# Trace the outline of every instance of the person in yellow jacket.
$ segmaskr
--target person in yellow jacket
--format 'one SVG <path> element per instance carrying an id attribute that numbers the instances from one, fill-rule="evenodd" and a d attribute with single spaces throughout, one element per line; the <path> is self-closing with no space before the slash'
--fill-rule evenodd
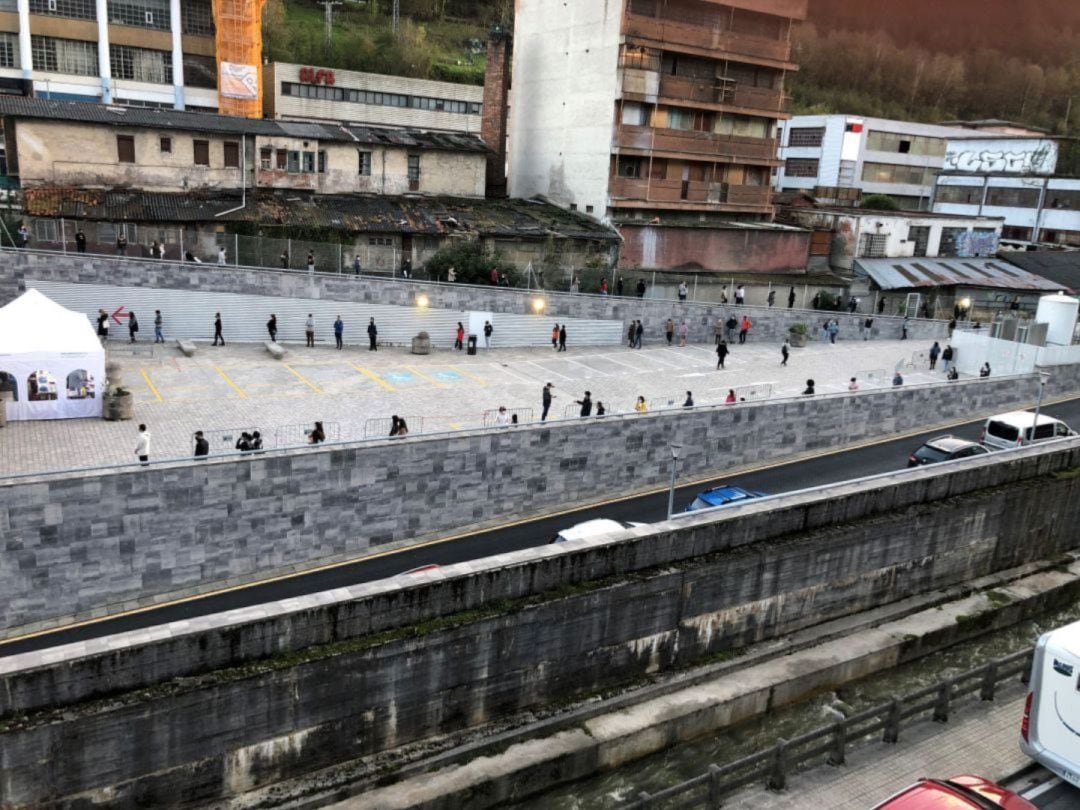
<path id="1" fill-rule="evenodd" d="M 647 406 L 645 398 L 643 396 L 639 396 L 635 404 L 634 408 L 637 413 L 647 413 Z"/>

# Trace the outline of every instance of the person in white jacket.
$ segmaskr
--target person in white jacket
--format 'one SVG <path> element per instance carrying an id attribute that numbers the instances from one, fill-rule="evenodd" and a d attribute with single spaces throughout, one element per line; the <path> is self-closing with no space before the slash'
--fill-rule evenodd
<path id="1" fill-rule="evenodd" d="M 146 424 L 140 424 L 138 430 L 139 430 L 135 453 L 142 465 L 149 466 L 149 458 L 151 438 L 148 430 Z"/>

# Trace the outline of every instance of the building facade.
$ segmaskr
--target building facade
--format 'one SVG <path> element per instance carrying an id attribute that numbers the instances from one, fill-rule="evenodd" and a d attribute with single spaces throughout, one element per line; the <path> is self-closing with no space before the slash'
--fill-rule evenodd
<path id="1" fill-rule="evenodd" d="M 263 67 L 264 114 L 269 118 L 291 121 L 342 122 L 437 131 L 480 133 L 484 88 L 479 86 L 282 63 L 271 63 Z"/>
<path id="2" fill-rule="evenodd" d="M 53 99 L 70 99 L 147 107 L 218 111 L 216 50 L 213 0 L 18 0 L 0 0 L 0 91 Z"/>
<path id="3" fill-rule="evenodd" d="M 807 192 L 819 200 L 854 201 L 861 195 L 881 194 L 893 197 L 905 210 L 930 211 L 936 175 L 944 169 L 948 139 L 966 133 L 959 128 L 890 120 L 839 115 L 794 116 L 780 125 L 780 165 L 776 174 L 776 189 L 782 192 Z"/>
<path id="4" fill-rule="evenodd" d="M 655 255 L 658 268 L 670 267 L 662 251 L 651 251 L 640 229 L 684 228 L 679 241 L 701 242 L 696 259 L 709 270 L 709 226 L 735 222 L 769 222 L 772 218 L 770 179 L 776 162 L 776 122 L 787 117 L 786 77 L 797 67 L 791 61 L 791 29 L 806 16 L 806 0 L 627 0 L 623 2 L 566 4 L 557 0 L 521 0 L 516 13 L 509 133 L 510 196 L 543 195 L 559 204 L 616 224 L 629 243 L 642 242 L 641 256 Z M 747 230 L 737 230 L 729 238 L 746 240 Z"/>

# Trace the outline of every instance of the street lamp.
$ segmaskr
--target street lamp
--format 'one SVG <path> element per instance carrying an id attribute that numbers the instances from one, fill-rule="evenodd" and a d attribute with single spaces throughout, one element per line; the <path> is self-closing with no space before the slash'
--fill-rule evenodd
<path id="1" fill-rule="evenodd" d="M 427 296 L 423 294 L 421 294 L 416 297 L 415 302 L 418 307 L 422 309 L 427 308 L 429 304 L 429 300 Z"/>
<path id="2" fill-rule="evenodd" d="M 532 301 L 532 309 L 537 315 L 542 314 L 545 309 L 546 305 L 544 299 L 537 298 Z"/>
<path id="3" fill-rule="evenodd" d="M 1029 439 L 1034 440 L 1036 433 L 1038 421 L 1040 415 L 1045 386 L 1050 376 L 1049 372 L 1039 372 L 1039 386 L 1037 402 L 1034 419 L 1034 422 Z"/>
<path id="4" fill-rule="evenodd" d="M 965 321 L 970 319 L 970 310 L 972 305 L 972 301 L 970 297 L 962 298 L 959 303 Z"/>
<path id="5" fill-rule="evenodd" d="M 674 501 L 678 462 L 680 453 L 683 447 L 681 443 L 671 443 L 669 447 L 671 454 L 672 465 L 671 466 L 671 477 L 669 490 L 668 509 L 668 519 L 672 518 L 674 514 Z"/>

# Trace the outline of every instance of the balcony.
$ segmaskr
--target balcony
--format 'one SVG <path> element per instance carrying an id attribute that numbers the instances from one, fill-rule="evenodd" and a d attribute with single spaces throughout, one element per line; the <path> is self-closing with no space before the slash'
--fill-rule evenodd
<path id="1" fill-rule="evenodd" d="M 734 162 L 749 160 L 766 161 L 777 161 L 777 141 L 773 139 L 732 136 L 703 132 L 664 129 L 627 125 L 621 125 L 617 128 L 616 143 L 619 148 L 675 153 L 680 155 L 703 156 Z"/>
<path id="2" fill-rule="evenodd" d="M 628 13 L 625 18 L 624 34 L 668 46 L 687 46 L 715 53 L 716 58 L 723 58 L 723 53 L 786 63 L 791 61 L 791 44 L 785 40 L 764 39 L 716 28 L 709 28 Z"/>
<path id="3" fill-rule="evenodd" d="M 768 208 L 771 204 L 771 192 L 769 186 L 751 186 L 721 183 L 617 177 L 610 180 L 609 192 L 614 206 L 624 203 L 652 203 L 660 206 L 692 204 L 696 207 L 719 206 L 750 208 Z"/>
<path id="4" fill-rule="evenodd" d="M 775 113 L 787 113 L 790 106 L 790 98 L 783 95 L 782 91 L 768 88 L 751 86 L 721 79 L 698 79 L 666 75 L 661 75 L 659 82 L 659 96 L 675 100 L 714 104 L 719 104 Z"/>

